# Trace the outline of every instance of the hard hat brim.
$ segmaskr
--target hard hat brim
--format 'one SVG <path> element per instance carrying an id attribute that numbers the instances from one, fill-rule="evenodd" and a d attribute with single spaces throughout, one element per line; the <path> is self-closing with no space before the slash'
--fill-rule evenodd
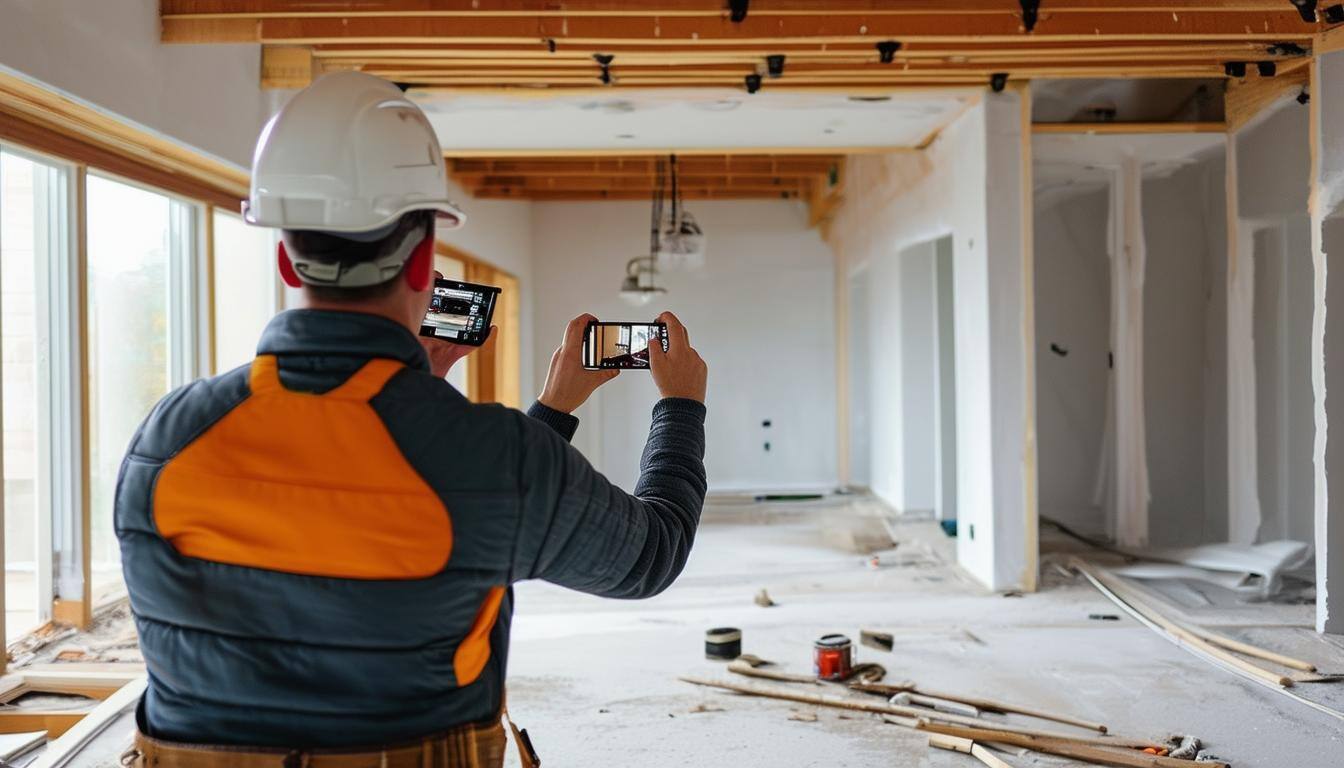
<path id="1" fill-rule="evenodd" d="M 241 214 L 245 222 L 253 226 L 270 227 L 291 230 L 311 230 L 329 232 L 364 232 L 381 228 L 394 222 L 405 214 L 418 210 L 433 210 L 439 222 L 438 228 L 449 230 L 460 228 L 466 223 L 466 214 L 452 202 L 447 200 L 419 202 L 405 206 L 388 214 L 380 220 L 348 224 L 341 224 L 328 221 L 314 221 L 308 222 L 286 219 L 256 216 L 249 200 L 243 200 L 241 204 Z"/>

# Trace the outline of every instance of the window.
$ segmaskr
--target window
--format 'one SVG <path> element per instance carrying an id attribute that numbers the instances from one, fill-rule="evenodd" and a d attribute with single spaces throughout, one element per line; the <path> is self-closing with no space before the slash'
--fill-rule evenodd
<path id="1" fill-rule="evenodd" d="M 53 478 L 53 470 L 63 479 L 70 476 L 62 462 L 53 460 L 68 443 L 59 429 L 52 429 L 69 410 L 58 385 L 63 380 L 68 383 L 68 370 L 60 367 L 69 341 L 60 336 L 59 318 L 69 307 L 60 300 L 61 271 L 69 256 L 68 224 L 69 172 L 63 168 L 8 150 L 0 150 L 0 360 L 0 390 L 3 394 L 3 483 L 5 522 L 5 633 L 10 640 L 32 629 L 49 617 L 51 598 L 52 509 L 70 501 Z"/>
<path id="2" fill-rule="evenodd" d="M 279 288 L 275 263 L 275 230 L 246 225 L 239 216 L 215 208 L 213 216 L 214 255 L 213 268 L 214 294 L 214 370 L 221 373 L 249 362 L 254 358 L 258 340 L 265 326 L 277 311 Z"/>
<path id="3" fill-rule="evenodd" d="M 90 430 L 89 441 L 93 581 L 95 596 L 104 586 L 120 584 L 120 557 L 112 520 L 115 487 L 120 463 L 135 431 L 157 401 L 171 389 L 195 377 L 196 322 L 193 317 L 196 208 L 159 193 L 89 173 L 87 184 L 87 312 Z"/>

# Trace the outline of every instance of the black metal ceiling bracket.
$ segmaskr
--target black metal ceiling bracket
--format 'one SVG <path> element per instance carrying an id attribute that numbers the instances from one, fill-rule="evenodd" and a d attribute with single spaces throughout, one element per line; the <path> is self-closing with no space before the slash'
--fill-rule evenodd
<path id="1" fill-rule="evenodd" d="M 888 64 L 893 63 L 895 54 L 902 48 L 902 43 L 895 40 L 888 40 L 877 42 L 875 47 L 879 53 L 881 63 Z"/>
<path id="2" fill-rule="evenodd" d="M 1029 33 L 1033 31 L 1039 17 L 1040 0 L 1020 0 L 1020 4 L 1022 12 L 1022 20 L 1025 31 Z"/>
<path id="3" fill-rule="evenodd" d="M 1317 0 L 1289 0 L 1299 13 L 1304 22 L 1309 23 L 1316 23 Z"/>

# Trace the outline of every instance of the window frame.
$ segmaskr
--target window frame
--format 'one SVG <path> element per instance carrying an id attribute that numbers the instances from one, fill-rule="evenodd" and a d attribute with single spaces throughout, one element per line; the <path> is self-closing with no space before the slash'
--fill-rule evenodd
<path id="1" fill-rule="evenodd" d="M 82 591 L 81 570 L 73 565 L 81 560 L 81 539 L 72 525 L 78 518 L 69 512 L 80 509 L 84 476 L 82 465 L 83 422 L 81 418 L 80 382 L 83 370 L 79 344 L 81 275 L 75 266 L 82 222 L 78 215 L 80 169 L 75 163 L 20 145 L 0 140 L 0 151 L 46 168 L 41 193 L 45 199 L 47 224 L 40 235 L 48 240 L 46 263 L 37 269 L 37 283 L 34 287 L 36 349 L 46 362 L 37 364 L 37 426 L 36 591 L 38 626 L 54 617 L 59 594 Z M 8 632 L 0 610 L 0 634 Z M 0 550 L 0 573 L 4 568 L 4 553 Z M 0 524 L 5 514 L 0 500 Z"/>
<path id="2" fill-rule="evenodd" d="M 5 139 L 0 144 L 4 152 L 44 166 L 55 181 L 45 189 L 50 257 L 39 271 L 36 300 L 38 347 L 46 352 L 46 360 L 39 365 L 38 408 L 37 610 L 40 624 L 52 620 L 85 628 L 92 623 L 91 500 L 90 470 L 91 398 L 87 376 L 89 357 L 88 301 L 87 188 L 89 174 L 169 198 L 170 205 L 169 292 L 169 390 L 214 372 L 213 255 L 212 217 L 216 207 L 210 200 L 194 198 L 132 177 Z M 5 631 L 4 614 L 0 609 L 0 634 Z M 0 497 L 0 526 L 6 512 Z M 0 574 L 4 567 L 4 553 L 0 549 Z"/>

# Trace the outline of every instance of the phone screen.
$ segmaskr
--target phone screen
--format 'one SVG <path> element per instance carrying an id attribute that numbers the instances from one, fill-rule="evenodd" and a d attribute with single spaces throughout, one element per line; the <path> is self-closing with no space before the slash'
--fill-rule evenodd
<path id="1" fill-rule="evenodd" d="M 456 343 L 474 346 L 482 345 L 489 334 L 491 319 L 496 301 L 501 289 L 497 287 L 472 284 L 460 281 L 436 278 L 429 308 L 422 323 L 420 335 L 433 337 Z"/>
<path id="2" fill-rule="evenodd" d="M 583 353 L 584 368 L 595 370 L 604 369 L 646 369 L 650 368 L 648 348 L 651 343 L 661 343 L 665 352 L 667 348 L 665 323 L 593 322 L 588 325 L 584 336 Z"/>

